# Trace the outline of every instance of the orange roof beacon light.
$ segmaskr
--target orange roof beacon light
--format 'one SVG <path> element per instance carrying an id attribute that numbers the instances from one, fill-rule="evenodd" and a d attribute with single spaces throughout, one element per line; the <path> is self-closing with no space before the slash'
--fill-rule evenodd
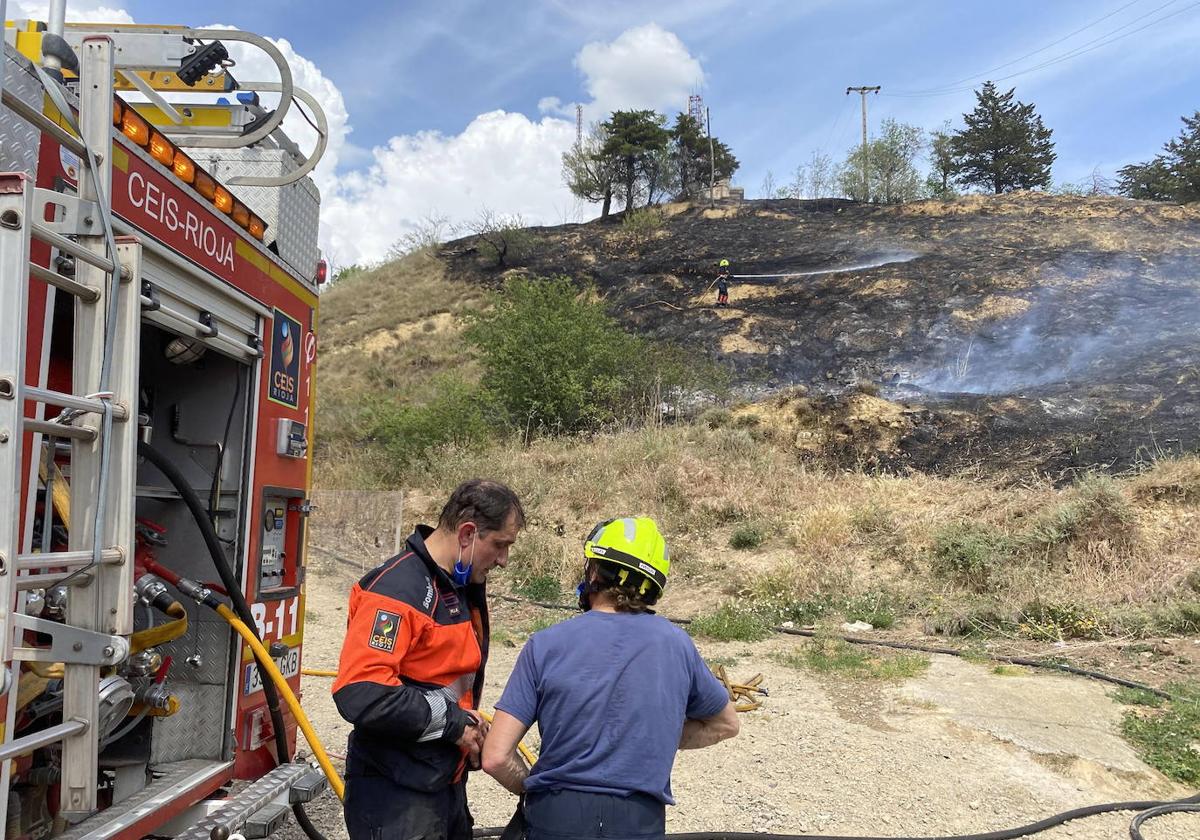
<path id="1" fill-rule="evenodd" d="M 212 200 L 217 209 L 226 214 L 230 214 L 233 209 L 234 201 L 231 193 L 223 187 L 218 185 L 215 190 Z"/>
<path id="2" fill-rule="evenodd" d="M 265 223 L 262 219 L 255 215 L 251 214 L 248 229 L 251 236 L 258 240 L 263 240 L 265 233 Z"/>
<path id="3" fill-rule="evenodd" d="M 122 131 L 130 140 L 141 146 L 146 146 L 150 138 L 150 130 L 146 121 L 131 108 L 125 108 L 122 117 Z"/>
<path id="4" fill-rule="evenodd" d="M 185 154 L 181 151 L 177 149 L 174 154 L 173 163 L 173 171 L 176 177 L 186 183 L 191 184 L 196 180 L 196 168 L 194 162 Z"/>
<path id="5" fill-rule="evenodd" d="M 169 167 L 173 165 L 175 153 L 175 148 L 167 139 L 157 132 L 152 132 L 149 143 L 149 150 L 152 157 L 159 162 Z"/>
<path id="6" fill-rule="evenodd" d="M 196 170 L 195 175 L 194 186 L 197 192 L 203 197 L 211 201 L 214 200 L 217 188 L 216 182 L 212 177 L 202 170 Z"/>
<path id="7" fill-rule="evenodd" d="M 239 201 L 234 201 L 231 215 L 235 223 L 244 228 L 248 228 L 250 220 L 250 213 L 247 207 Z"/>

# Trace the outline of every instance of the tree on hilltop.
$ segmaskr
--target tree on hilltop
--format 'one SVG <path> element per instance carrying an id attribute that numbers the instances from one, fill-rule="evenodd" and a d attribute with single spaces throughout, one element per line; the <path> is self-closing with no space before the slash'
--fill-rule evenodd
<path id="1" fill-rule="evenodd" d="M 1149 162 L 1129 165 L 1118 170 L 1118 188 L 1121 193 L 1132 198 L 1186 203 L 1200 200 L 1200 110 L 1191 117 L 1181 117 L 1184 127 L 1179 136 L 1164 145 L 1164 151 Z"/>
<path id="2" fill-rule="evenodd" d="M 964 115 L 965 128 L 953 134 L 950 146 L 958 183 L 988 189 L 997 194 L 1019 189 L 1049 188 L 1051 181 L 1051 167 L 1056 157 L 1051 130 L 1046 128 L 1033 105 L 1014 100 L 1015 88 L 1001 95 L 993 82 L 986 82 L 981 90 L 976 91 L 977 103 L 973 111 Z"/>
<path id="3" fill-rule="evenodd" d="M 697 197 L 708 189 L 715 170 L 715 181 L 730 179 L 739 166 L 739 162 L 726 144 L 716 137 L 712 137 L 712 154 L 710 155 L 709 139 L 698 121 L 688 114 L 679 113 L 671 130 L 671 141 L 678 174 L 679 197 L 685 199 Z"/>
<path id="4" fill-rule="evenodd" d="M 564 180 L 572 194 L 586 201 L 602 203 L 601 219 L 606 219 L 609 215 L 616 185 L 616 169 L 613 158 L 605 155 L 603 151 L 608 135 L 604 124 L 593 124 L 588 134 L 562 156 L 563 174 Z"/>
<path id="5" fill-rule="evenodd" d="M 625 210 L 629 211 L 634 206 L 639 182 L 651 172 L 657 162 L 656 154 L 666 148 L 670 134 L 664 126 L 665 118 L 653 110 L 636 110 L 632 111 L 615 111 L 603 125 L 607 135 L 600 153 L 612 161 L 616 168 L 615 179 L 625 203 Z"/>

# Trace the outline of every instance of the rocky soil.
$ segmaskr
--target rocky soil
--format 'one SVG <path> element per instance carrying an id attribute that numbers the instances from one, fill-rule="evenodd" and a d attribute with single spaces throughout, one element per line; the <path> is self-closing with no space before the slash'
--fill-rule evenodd
<path id="1" fill-rule="evenodd" d="M 634 237 L 619 221 L 533 229 L 537 241 L 519 272 L 569 276 L 594 285 L 611 302 L 614 313 L 638 332 L 679 343 L 731 369 L 741 394 L 790 393 L 822 440 L 801 439 L 801 452 L 814 447 L 853 466 L 946 472 L 978 467 L 1021 475 L 1030 469 L 1064 478 L 1091 468 L 1114 469 L 1200 445 L 1200 284 L 1200 210 L 1113 198 L 1064 197 L 1030 193 L 874 208 L 845 201 L 753 201 L 710 208 L 668 204 L 662 228 Z M 470 240 L 459 240 L 441 252 L 455 277 L 495 284 L 502 276 L 483 266 Z M 729 308 L 717 309 L 710 285 L 719 258 L 731 258 L 735 276 Z M 864 408 L 853 399 L 865 393 L 888 405 Z"/>
<path id="2" fill-rule="evenodd" d="M 668 828 L 673 832 L 713 830 L 875 836 L 933 836 L 997 830 L 1036 820 L 1066 809 L 1108 801 L 1177 798 L 1193 793 L 1146 766 L 1118 734 L 1123 707 L 1111 700 L 1111 687 L 1082 679 L 1027 671 L 995 673 L 992 666 L 936 656 L 923 676 L 900 683 L 880 683 L 815 676 L 780 663 L 779 657 L 807 643 L 787 636 L 756 643 L 698 643 L 702 653 L 741 680 L 761 672 L 770 694 L 760 710 L 743 715 L 741 736 L 713 748 L 678 755 L 672 781 L 679 806 L 669 809 Z M 335 668 L 343 634 L 346 598 L 358 571 L 313 557 L 307 591 L 304 665 L 315 668 Z M 530 608 L 495 600 L 494 645 L 484 706 L 497 698 L 535 615 Z M 329 750 L 342 753 L 348 729 L 331 702 L 328 678 L 304 677 L 304 704 Z M 469 790 L 477 826 L 502 826 L 512 812 L 513 798 L 483 774 L 473 774 Z M 1038 835 L 1053 840 L 1071 837 L 1119 840 L 1128 836 L 1128 814 L 1116 814 L 1072 823 Z M 1165 817 L 1146 826 L 1147 840 L 1191 840 L 1200 835 L 1200 813 Z M 346 837 L 338 803 L 329 795 L 308 810 L 330 840 Z M 1200 644 L 1176 639 L 1173 650 L 1200 659 Z M 281 837 L 298 840 L 304 836 L 290 823 Z"/>

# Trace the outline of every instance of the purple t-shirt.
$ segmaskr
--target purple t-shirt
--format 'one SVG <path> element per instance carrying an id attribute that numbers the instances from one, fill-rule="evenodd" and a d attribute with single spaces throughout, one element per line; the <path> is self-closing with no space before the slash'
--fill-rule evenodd
<path id="1" fill-rule="evenodd" d="M 685 719 L 703 719 L 717 715 L 729 701 L 728 693 L 707 667 L 688 634 L 658 615 L 590 611 L 531 635 L 496 706 L 530 727 L 536 720 L 542 741 L 539 758 L 525 784 L 526 791 L 565 789 L 624 795 L 640 791 L 671 805 L 670 774 Z"/>

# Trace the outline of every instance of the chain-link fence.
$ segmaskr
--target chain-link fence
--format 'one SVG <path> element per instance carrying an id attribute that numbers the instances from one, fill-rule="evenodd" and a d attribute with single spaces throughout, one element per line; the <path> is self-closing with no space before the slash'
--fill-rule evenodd
<path id="1" fill-rule="evenodd" d="M 406 523 L 403 491 L 340 490 L 314 490 L 311 497 L 314 508 L 307 522 L 308 534 L 309 564 L 319 567 L 331 562 L 338 563 L 348 568 L 356 565 L 364 573 L 385 559 L 397 553 L 407 536 L 412 523 L 411 515 Z"/>

